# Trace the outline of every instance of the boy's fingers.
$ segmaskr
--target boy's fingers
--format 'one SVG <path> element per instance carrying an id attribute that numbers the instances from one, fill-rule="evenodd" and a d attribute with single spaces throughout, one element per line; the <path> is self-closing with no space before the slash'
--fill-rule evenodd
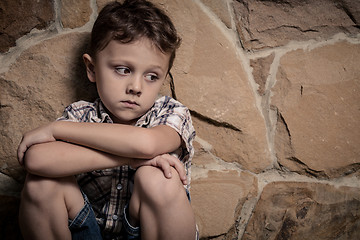
<path id="1" fill-rule="evenodd" d="M 171 170 L 170 166 L 167 161 L 160 161 L 160 166 L 163 171 L 164 175 L 166 178 L 170 178 L 172 177 Z"/>
<path id="2" fill-rule="evenodd" d="M 185 169 L 182 163 L 176 158 L 175 158 L 174 162 L 174 166 L 177 171 L 178 172 L 180 177 L 182 180 L 186 179 L 186 174 Z"/>
<path id="3" fill-rule="evenodd" d="M 173 166 L 178 173 L 180 178 L 180 179 L 185 186 L 187 183 L 187 178 L 185 169 L 181 161 L 176 157 L 168 154 L 164 154 L 158 158 L 157 165 L 163 170 L 165 178 L 170 178 L 172 177 L 171 173 L 171 169 Z"/>
<path id="4" fill-rule="evenodd" d="M 187 178 L 185 169 L 183 165 L 177 158 L 172 156 L 173 158 L 173 166 L 176 170 L 178 173 L 180 178 L 184 185 L 188 184 L 187 183 Z"/>
<path id="5" fill-rule="evenodd" d="M 20 165 L 23 165 L 23 160 L 21 155 L 19 156 L 18 157 L 18 161 Z"/>
<path id="6" fill-rule="evenodd" d="M 180 165 L 176 164 L 173 166 L 178 173 L 181 181 L 184 184 L 182 185 L 187 185 L 187 179 L 185 171 L 181 163 Z"/>
<path id="7" fill-rule="evenodd" d="M 174 167 L 175 167 L 175 168 L 179 174 L 181 180 L 185 180 L 183 179 L 187 177 L 186 176 L 184 168 L 182 165 L 183 164 L 180 164 L 176 163 Z"/>
<path id="8" fill-rule="evenodd" d="M 23 164 L 24 151 L 22 149 L 21 145 L 20 145 L 17 152 L 18 162 L 19 160 L 20 165 L 24 165 Z"/>

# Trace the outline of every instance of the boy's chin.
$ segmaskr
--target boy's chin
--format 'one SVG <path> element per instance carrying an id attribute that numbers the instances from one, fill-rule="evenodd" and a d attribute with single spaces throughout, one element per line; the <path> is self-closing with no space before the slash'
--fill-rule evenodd
<path id="1" fill-rule="evenodd" d="M 120 124 L 131 125 L 135 125 L 137 121 L 140 117 L 135 116 L 133 117 L 123 118 L 125 117 L 120 118 L 118 117 L 112 116 L 112 119 L 114 123 Z"/>

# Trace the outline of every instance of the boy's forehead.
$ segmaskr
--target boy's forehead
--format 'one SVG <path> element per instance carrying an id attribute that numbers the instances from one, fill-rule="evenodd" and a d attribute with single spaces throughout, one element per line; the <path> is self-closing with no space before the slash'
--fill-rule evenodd
<path id="1" fill-rule="evenodd" d="M 161 64 L 167 69 L 171 55 L 170 53 L 165 53 L 158 48 L 152 41 L 147 38 L 140 38 L 140 39 L 132 41 L 128 43 L 124 43 L 115 39 L 110 40 L 106 47 L 97 53 L 96 55 L 105 55 L 109 56 L 113 58 L 120 58 L 124 56 L 129 56 L 133 57 L 140 56 L 146 58 L 158 59 Z M 139 51 L 140 48 L 143 51 Z"/>
<path id="2" fill-rule="evenodd" d="M 155 51 L 159 51 L 166 55 L 155 43 L 155 42 L 150 39 L 146 37 L 140 37 L 142 38 L 135 39 L 126 43 L 124 43 L 119 40 L 113 39 L 111 39 L 109 43 L 111 42 L 115 44 L 119 44 L 127 46 L 128 45 L 143 45 L 147 48 Z"/>

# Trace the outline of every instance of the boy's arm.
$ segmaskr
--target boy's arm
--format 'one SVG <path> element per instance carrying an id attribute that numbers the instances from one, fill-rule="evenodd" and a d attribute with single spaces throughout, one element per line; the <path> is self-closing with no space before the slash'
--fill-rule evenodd
<path id="1" fill-rule="evenodd" d="M 69 143 L 58 141 L 32 145 L 26 153 L 24 163 L 26 169 L 29 173 L 46 177 L 61 177 L 68 176 L 90 171 L 115 167 L 123 165 L 128 165 L 134 168 L 146 165 L 161 168 L 163 171 L 166 178 L 171 178 L 171 167 L 174 167 L 178 172 L 184 184 L 187 184 L 186 179 L 186 174 L 183 164 L 176 158 L 167 154 L 161 155 L 149 160 L 139 159 L 134 159 L 121 157 L 93 149 Z"/>
<path id="2" fill-rule="evenodd" d="M 61 140 L 92 148 L 115 155 L 125 157 L 149 159 L 161 154 L 172 152 L 181 146 L 181 138 L 175 130 L 168 126 L 162 125 L 151 128 L 143 128 L 119 124 L 95 123 L 80 123 L 64 121 L 58 121 L 31 131 L 25 134 L 23 139 L 19 146 L 18 153 L 19 160 L 21 164 L 25 152 L 31 145 L 41 143 L 57 140 Z"/>
<path id="3" fill-rule="evenodd" d="M 26 152 L 23 164 L 26 170 L 32 174 L 47 177 L 60 177 L 69 176 L 81 173 L 100 169 L 111 168 L 121 165 L 126 165 L 130 162 L 130 158 L 124 158 L 103 152 L 73 144 L 60 141 L 55 141 L 32 145 Z"/>
<path id="4" fill-rule="evenodd" d="M 181 146 L 181 139 L 179 135 L 175 130 L 168 126 L 162 125 L 151 128 L 143 128 L 120 124 L 92 123 L 80 123 L 60 121 L 53 124 L 53 134 L 54 138 L 70 142 L 110 153 L 119 156 L 137 158 L 152 158 L 160 154 L 172 152 Z"/>

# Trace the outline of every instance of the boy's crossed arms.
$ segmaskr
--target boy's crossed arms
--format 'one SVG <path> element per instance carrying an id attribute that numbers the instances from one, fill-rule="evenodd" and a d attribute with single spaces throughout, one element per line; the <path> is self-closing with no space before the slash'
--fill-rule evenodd
<path id="1" fill-rule="evenodd" d="M 184 185 L 188 184 L 185 170 L 183 164 L 174 156 L 167 154 L 174 151 L 180 147 L 181 143 L 181 139 L 177 132 L 169 126 L 161 125 L 151 128 L 142 128 L 133 126 L 118 124 L 96 123 L 79 123 L 67 121 L 57 121 L 30 131 L 25 134 L 18 148 L 18 157 L 19 163 L 25 167 L 27 171 L 33 174 L 46 177 L 64 177 L 95 170 L 111 168 L 124 165 L 128 165 L 133 168 L 137 168 L 141 166 L 152 166 L 161 168 L 166 178 L 171 178 L 171 166 L 176 169 Z"/>

